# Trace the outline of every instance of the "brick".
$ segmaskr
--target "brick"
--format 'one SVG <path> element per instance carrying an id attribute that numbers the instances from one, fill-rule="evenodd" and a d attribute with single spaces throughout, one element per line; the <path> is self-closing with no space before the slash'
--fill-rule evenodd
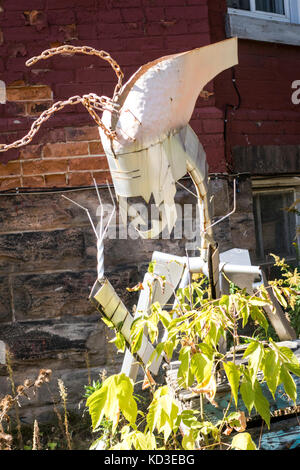
<path id="1" fill-rule="evenodd" d="M 173 20 L 161 20 L 158 22 L 154 22 L 147 25 L 147 29 L 148 35 L 157 35 L 161 36 L 162 34 L 167 35 L 188 34 L 188 26 L 186 20 L 176 19 Z"/>
<path id="2" fill-rule="evenodd" d="M 68 160 L 37 160 L 35 161 L 26 161 L 22 162 L 23 173 L 26 177 L 26 175 L 41 175 L 55 173 L 62 173 L 67 172 L 68 168 Z"/>
<path id="3" fill-rule="evenodd" d="M 100 184 L 106 184 L 107 180 L 110 183 L 112 183 L 112 180 L 110 171 L 101 171 L 99 172 L 93 172 L 93 176 L 97 183 Z"/>
<path id="4" fill-rule="evenodd" d="M 97 22 L 100 26 L 100 29 L 103 24 L 110 25 L 117 24 L 121 25 L 123 21 L 120 14 L 120 10 L 118 9 L 112 9 L 110 10 L 103 10 L 99 11 L 97 18 Z"/>
<path id="5" fill-rule="evenodd" d="M 69 170 L 72 171 L 95 170 L 99 170 L 106 169 L 108 168 L 107 160 L 106 157 L 97 157 L 89 158 L 85 157 L 83 158 L 79 158 L 71 159 L 69 162 Z"/>
<path id="6" fill-rule="evenodd" d="M 59 25 L 63 25 L 75 23 L 76 19 L 75 18 L 75 14 L 73 10 L 64 8 L 64 11 L 58 10 L 60 11 L 48 10 L 47 13 L 47 17 L 49 24 Z"/>
<path id="7" fill-rule="evenodd" d="M 65 130 L 64 128 L 52 128 L 48 129 L 44 126 L 42 126 L 39 131 L 34 140 L 38 144 L 56 143 L 60 142 L 64 142 L 66 141 Z M 52 126 L 53 124 L 52 118 L 50 122 L 51 123 L 52 120 Z"/>
<path id="8" fill-rule="evenodd" d="M 47 101 L 52 100 L 52 91 L 50 87 L 46 86 L 25 86 L 23 87 L 8 87 L 6 91 L 7 91 L 7 101 Z"/>
<path id="9" fill-rule="evenodd" d="M 6 176 L 16 176 L 21 174 L 21 167 L 20 162 L 10 162 L 6 164 L 0 164 L 0 175 L 1 177 Z"/>
<path id="10" fill-rule="evenodd" d="M 95 3 L 95 0 L 64 0 L 63 2 L 60 0 L 51 0 L 48 4 L 47 6 L 48 10 L 56 10 L 77 7 L 82 7 L 86 8 L 90 7 L 94 7 Z"/>
<path id="11" fill-rule="evenodd" d="M 15 41 L 20 42 L 23 40 L 26 44 L 26 42 L 35 41 L 37 40 L 42 42 L 45 35 L 46 34 L 44 30 L 42 31 L 37 31 L 35 27 L 29 26 L 22 26 L 20 27 L 8 27 L 3 28 L 3 32 L 5 40 L 6 41 Z"/>
<path id="12" fill-rule="evenodd" d="M 26 176 L 22 178 L 22 187 L 27 188 L 35 188 L 44 187 L 45 185 L 45 181 L 43 176 Z"/>
<path id="13" fill-rule="evenodd" d="M 99 138 L 99 131 L 97 126 L 89 127 L 90 126 L 86 126 L 84 127 L 76 128 L 70 127 L 72 128 L 66 128 L 65 133 L 66 131 L 66 137 L 67 141 L 83 141 L 98 140 Z"/>
<path id="14" fill-rule="evenodd" d="M 1 15 L 1 24 L 7 24 L 11 26 L 11 27 L 16 26 L 23 26 L 25 23 L 23 12 L 8 11 L 4 11 Z"/>
<path id="15" fill-rule="evenodd" d="M 93 181 L 92 176 L 90 172 L 76 172 L 72 173 L 68 173 L 67 177 L 68 179 L 68 186 L 89 186 L 93 185 Z"/>
<path id="16" fill-rule="evenodd" d="M 13 116 L 23 116 L 27 114 L 26 104 L 25 103 L 7 102 L 4 109 L 5 115 L 10 117 Z"/>
<path id="17" fill-rule="evenodd" d="M 165 15 L 164 14 L 164 8 L 162 7 L 150 7 L 145 9 L 147 21 L 156 21 L 163 20 Z"/>
<path id="18" fill-rule="evenodd" d="M 75 142 L 73 143 L 61 143 L 47 144 L 44 148 L 44 158 L 63 157 L 67 156 L 88 155 L 88 142 Z"/>
<path id="19" fill-rule="evenodd" d="M 10 10 L 8 11 L 15 10 L 19 10 L 23 11 L 27 9 L 29 4 L 30 3 L 30 8 L 39 10 L 44 8 L 45 4 L 45 0 L 30 0 L 30 1 L 29 3 L 28 0 L 19 0 L 15 2 L 13 2 L 10 0 L 2 0 L 1 4 L 5 11 L 6 10 Z"/>
<path id="20" fill-rule="evenodd" d="M 29 145 L 22 148 L 21 147 L 20 154 L 20 160 L 25 160 L 41 158 L 42 154 L 42 145 Z"/>
<path id="21" fill-rule="evenodd" d="M 199 33 L 197 34 L 190 34 L 174 36 L 170 36 L 166 38 L 166 47 L 174 52 L 178 52 L 187 50 L 199 47 L 210 44 L 210 35 L 207 33 Z"/>
<path id="22" fill-rule="evenodd" d="M 1 151 L 0 156 L 0 164 L 6 163 L 13 160 L 17 160 L 19 155 L 19 150 L 14 148 L 2 153 Z"/>
<path id="23" fill-rule="evenodd" d="M 228 171 L 227 170 L 227 165 L 226 167 L 224 148 L 220 148 L 220 146 L 216 147 L 212 146 L 204 146 L 205 149 L 210 173 L 216 172 L 220 173 Z"/>
<path id="24" fill-rule="evenodd" d="M 204 134 L 217 134 L 223 132 L 224 128 L 224 121 L 222 120 L 213 120 L 207 119 L 202 121 Z"/>
<path id="25" fill-rule="evenodd" d="M 13 74 L 13 72 L 26 72 L 28 71 L 24 61 L 26 61 L 24 57 L 9 57 L 7 60 L 6 67 L 8 71 L 8 75 L 3 77 L 5 82 L 7 83 L 11 83 L 15 80 L 20 79 L 20 73 L 18 74 Z"/>
<path id="26" fill-rule="evenodd" d="M 91 155 L 105 154 L 104 153 L 103 147 L 100 141 L 95 141 L 97 142 L 90 142 L 89 145 L 89 151 Z"/>
<path id="27" fill-rule="evenodd" d="M 47 27 L 48 25 L 47 16 L 45 12 L 36 10 L 32 10 L 30 11 L 26 11 L 25 10 L 24 15 L 26 19 L 26 25 L 34 26 L 34 27 L 37 31 L 41 31 Z"/>
<path id="28" fill-rule="evenodd" d="M 203 6 L 188 6 L 174 7 L 170 7 L 166 8 L 166 18 L 169 19 L 175 18 L 192 19 L 200 19 L 204 21 L 207 21 L 208 15 L 208 10 L 206 5 L 201 5 Z"/>
<path id="29" fill-rule="evenodd" d="M 45 175 L 45 183 L 47 187 L 65 187 L 66 185 L 66 175 L 64 174 L 52 174 L 48 175 Z"/>
<path id="30" fill-rule="evenodd" d="M 149 35 L 148 36 L 144 38 L 140 38 L 138 41 L 139 45 L 139 51 L 148 50 L 163 49 L 164 47 L 164 38 L 162 35 L 158 37 L 153 37 Z M 128 38 L 123 41 L 124 50 L 134 50 L 136 46 L 136 42 L 137 42 L 136 38 Z M 141 57 L 141 61 L 143 60 Z"/>
<path id="31" fill-rule="evenodd" d="M 34 84 L 48 84 L 49 86 L 53 83 L 70 83 L 74 82 L 75 78 L 75 74 L 73 70 L 64 70 L 33 69 L 31 72 L 31 82 Z"/>
<path id="32" fill-rule="evenodd" d="M 60 84 L 56 85 L 55 90 L 55 96 L 63 98 L 61 99 L 66 99 L 72 96 L 78 95 L 81 96 L 88 93 L 94 93 L 99 96 L 103 96 L 103 86 L 98 82 L 94 81 L 88 84 Z M 70 63 L 69 66 L 73 66 Z M 95 76 L 95 80 L 98 78 Z"/>
<path id="33" fill-rule="evenodd" d="M 42 102 L 26 103 L 26 111 L 27 115 L 34 116 L 40 115 L 43 112 L 49 108 L 52 104 L 52 102 L 49 102 L 46 101 Z"/>
<path id="34" fill-rule="evenodd" d="M 20 188 L 21 186 L 21 179 L 19 178 L 0 178 L 0 191 L 5 191 L 11 189 Z"/>
<path id="35" fill-rule="evenodd" d="M 110 83 L 116 81 L 116 76 L 111 67 L 107 64 L 106 68 L 98 68 L 91 66 L 84 69 L 80 69 L 76 70 L 76 83 L 87 83 L 86 88 L 88 91 L 89 83 L 94 83 L 97 79 L 99 83 L 108 82 Z"/>
<path id="36" fill-rule="evenodd" d="M 124 8 L 120 10 L 122 15 L 123 21 L 128 22 L 138 22 L 144 19 L 144 14 L 142 9 L 138 8 Z"/>

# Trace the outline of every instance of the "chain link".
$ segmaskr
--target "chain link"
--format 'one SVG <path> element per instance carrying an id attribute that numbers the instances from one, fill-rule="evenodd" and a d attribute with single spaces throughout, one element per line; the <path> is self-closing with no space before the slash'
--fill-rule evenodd
<path id="1" fill-rule="evenodd" d="M 56 48 L 52 48 L 44 51 L 38 56 L 33 57 L 26 62 L 26 66 L 30 66 L 34 64 L 40 60 L 44 60 L 49 58 L 55 55 L 62 54 L 69 54 L 80 53 L 88 55 L 94 55 L 108 62 L 111 66 L 115 72 L 118 80 L 117 84 L 114 91 L 114 98 L 119 94 L 122 87 L 122 82 L 124 75 L 120 67 L 116 61 L 110 56 L 110 54 L 104 51 L 100 51 L 91 47 L 87 46 L 80 46 L 64 45 Z"/>
<path id="2" fill-rule="evenodd" d="M 64 101 L 59 101 L 54 104 L 48 109 L 43 112 L 33 123 L 27 135 L 20 139 L 10 144 L 0 144 L 0 152 L 4 152 L 14 148 L 18 148 L 29 144 L 40 128 L 42 124 L 48 120 L 54 113 L 61 110 L 68 105 L 75 105 L 81 103 L 87 110 L 98 126 L 102 129 L 106 136 L 112 140 L 116 138 L 116 133 L 106 128 L 101 119 L 98 115 L 95 110 L 102 111 L 107 110 L 111 112 L 118 112 L 119 105 L 115 101 L 121 90 L 122 86 L 123 73 L 118 65 L 106 51 L 99 51 L 88 46 L 78 47 L 67 45 L 58 47 L 46 50 L 38 56 L 32 58 L 27 61 L 25 65 L 30 66 L 42 59 L 46 59 L 54 55 L 65 53 L 71 54 L 79 52 L 84 54 L 95 55 L 109 62 L 116 74 L 118 79 L 118 83 L 114 91 L 113 99 L 103 96 L 99 97 L 98 95 L 92 93 L 81 96 L 76 95 Z"/>

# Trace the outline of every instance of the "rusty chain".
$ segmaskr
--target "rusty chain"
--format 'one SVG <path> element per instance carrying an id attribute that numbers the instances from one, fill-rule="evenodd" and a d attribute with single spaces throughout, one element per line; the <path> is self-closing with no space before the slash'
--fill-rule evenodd
<path id="1" fill-rule="evenodd" d="M 33 57 L 26 62 L 26 66 L 30 66 L 34 64 L 40 60 L 44 60 L 58 54 L 67 54 L 82 53 L 88 55 L 94 55 L 108 62 L 111 66 L 115 72 L 118 79 L 118 82 L 115 88 L 114 94 L 114 98 L 119 94 L 122 87 L 122 82 L 124 75 L 120 67 L 115 60 L 111 57 L 109 53 L 102 51 L 86 46 L 81 46 L 64 45 L 56 48 L 52 48 L 44 51 L 38 56 Z"/>
<path id="2" fill-rule="evenodd" d="M 114 91 L 113 99 L 103 96 L 99 97 L 98 95 L 92 93 L 81 96 L 74 96 L 66 100 L 56 102 L 48 109 L 43 112 L 33 123 L 28 133 L 22 138 L 10 144 L 0 144 L 0 152 L 4 152 L 14 148 L 18 148 L 29 144 L 40 128 L 42 124 L 48 120 L 53 114 L 68 105 L 75 105 L 81 103 L 87 110 L 96 123 L 103 131 L 108 138 L 112 139 L 116 139 L 116 133 L 106 128 L 101 119 L 98 115 L 95 110 L 102 111 L 107 110 L 111 112 L 118 112 L 118 105 L 115 101 L 121 90 L 122 86 L 123 73 L 118 65 L 107 52 L 97 50 L 87 46 L 78 47 L 66 45 L 55 48 L 46 50 L 38 56 L 29 59 L 26 63 L 27 66 L 31 66 L 41 59 L 46 59 L 57 54 L 68 53 L 70 54 L 79 52 L 90 55 L 95 55 L 109 62 L 116 74 L 118 79 L 118 83 Z"/>

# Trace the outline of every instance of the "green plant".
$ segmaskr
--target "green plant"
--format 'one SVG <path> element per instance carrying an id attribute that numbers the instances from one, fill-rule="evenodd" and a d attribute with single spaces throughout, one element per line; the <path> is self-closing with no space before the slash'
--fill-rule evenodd
<path id="1" fill-rule="evenodd" d="M 246 415 L 239 408 L 241 399 L 249 414 L 255 409 L 270 429 L 271 414 L 269 402 L 263 391 L 262 384 L 266 385 L 273 397 L 280 384 L 291 401 L 296 402 L 296 386 L 292 374 L 300 376 L 300 365 L 292 351 L 279 345 L 271 338 L 266 341 L 259 338 L 240 335 L 238 329 L 239 324 L 244 328 L 250 320 L 263 329 L 267 338 L 269 324 L 262 310 L 265 305 L 273 306 L 268 293 L 270 289 L 282 305 L 286 307 L 286 296 L 293 305 L 297 296 L 289 278 L 289 287 L 277 282 L 266 287 L 262 285 L 255 295 L 250 296 L 232 286 L 231 293 L 215 300 L 210 298 L 210 291 L 204 278 L 193 282 L 186 288 L 177 290 L 178 305 L 170 312 L 162 309 L 158 302 L 152 305 L 149 315 L 135 319 L 131 329 L 131 351 L 134 356 L 140 347 L 143 333 L 146 327 L 152 344 L 156 343 L 155 351 L 145 369 L 145 373 L 156 355 L 164 353 L 170 362 L 176 352 L 180 365 L 177 379 L 181 387 L 193 392 L 199 396 L 199 410 L 181 410 L 166 386 L 158 387 L 150 380 L 152 399 L 146 412 L 139 410 L 137 401 L 134 396 L 134 383 L 123 374 L 110 376 L 87 399 L 93 430 L 98 431 L 104 418 L 112 422 L 110 449 L 135 450 L 174 449 L 256 449 L 255 445 L 246 429 Z M 218 382 L 224 374 L 229 382 L 231 397 L 227 407 L 223 411 L 223 418 L 214 423 L 206 419 L 205 408 L 209 402 L 214 406 Z M 219 345 L 221 338 L 231 337 L 232 348 L 224 353 L 220 352 Z M 126 342 L 117 329 L 115 342 L 119 350 L 123 350 Z M 246 342 L 242 364 L 237 358 L 241 342 Z M 166 341 L 158 341 L 161 324 L 168 333 Z M 229 443 L 229 436 L 233 431 L 238 432 Z M 185 430 L 182 437 L 183 426 Z"/>
<path id="2" fill-rule="evenodd" d="M 289 317 L 291 324 L 295 331 L 298 337 L 300 337 L 300 273 L 298 268 L 293 268 L 286 264 L 285 259 L 281 259 L 277 256 L 273 254 L 275 262 L 275 266 L 279 267 L 281 271 L 282 279 L 270 283 L 281 288 L 282 296 L 278 298 L 278 293 L 277 296 L 278 300 L 282 303 Z"/>

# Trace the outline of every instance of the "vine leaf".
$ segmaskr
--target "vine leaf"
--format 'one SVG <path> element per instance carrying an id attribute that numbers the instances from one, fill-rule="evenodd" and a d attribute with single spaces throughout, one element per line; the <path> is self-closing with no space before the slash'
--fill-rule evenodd
<path id="1" fill-rule="evenodd" d="M 112 375 L 103 382 L 101 389 L 94 392 L 87 400 L 86 405 L 88 406 L 92 421 L 93 430 L 96 430 L 100 425 L 103 418 L 105 417 L 113 422 L 113 433 L 116 430 L 121 412 L 130 424 L 134 426 L 137 415 L 137 404 L 133 397 L 133 382 L 124 374 L 120 374 L 118 375 Z"/>
<path id="2" fill-rule="evenodd" d="M 234 437 L 232 441 L 232 448 L 238 450 L 257 450 L 256 446 L 252 439 L 250 434 L 248 433 L 242 433 L 235 436 Z"/>

